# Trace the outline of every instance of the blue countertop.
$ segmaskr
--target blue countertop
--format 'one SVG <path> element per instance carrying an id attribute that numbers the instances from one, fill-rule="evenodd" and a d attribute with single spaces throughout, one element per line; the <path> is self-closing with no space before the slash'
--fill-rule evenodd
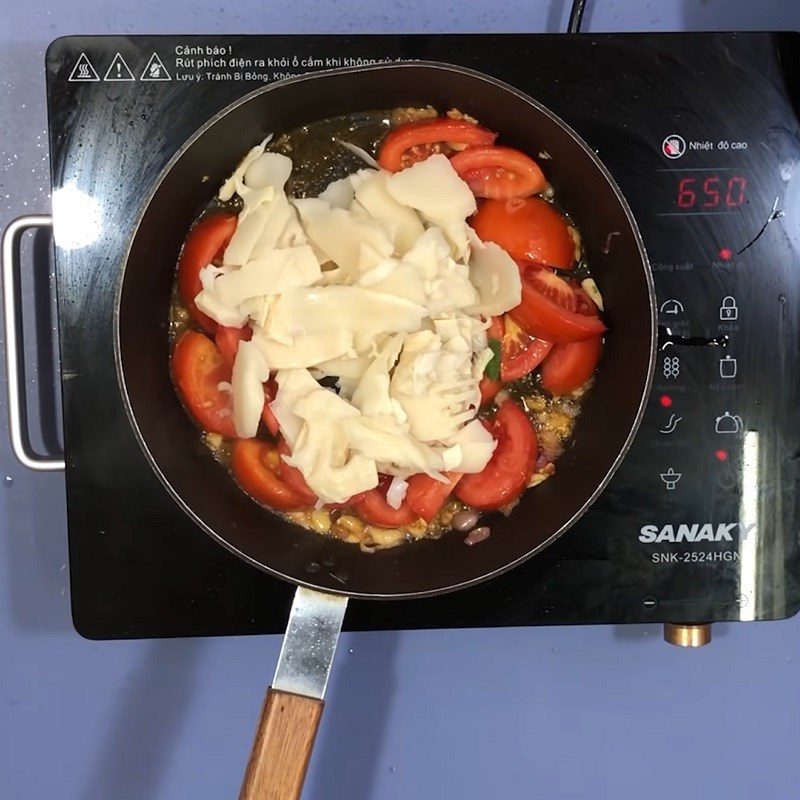
<path id="1" fill-rule="evenodd" d="M 561 798 L 701 798 L 787 800 L 800 795 L 800 679 L 800 621 L 715 626 L 712 646 L 694 652 L 666 646 L 656 626 L 348 634 L 342 638 L 305 797 L 329 800 L 516 797 Z M 281 639 L 266 637 L 98 643 L 82 640 L 70 621 L 63 478 L 59 475 L 34 475 L 17 464 L 9 449 L 3 396 L 0 451 L 0 796 L 17 800 L 55 796 L 66 800 L 199 799 L 236 797 L 263 692 L 272 675 Z M 56 36 L 81 33 L 265 33 L 269 32 L 564 31 L 569 8 L 566 0 L 425 3 L 421 0 L 397 0 L 389 10 L 370 0 L 268 4 L 247 0 L 229 6 L 204 0 L 117 2 L 82 0 L 62 7 L 53 0 L 4 4 L 0 42 L 0 225 L 20 214 L 50 211 L 45 119 L 44 50 Z M 800 29 L 800 5 L 794 0 L 588 0 L 584 30 Z"/>

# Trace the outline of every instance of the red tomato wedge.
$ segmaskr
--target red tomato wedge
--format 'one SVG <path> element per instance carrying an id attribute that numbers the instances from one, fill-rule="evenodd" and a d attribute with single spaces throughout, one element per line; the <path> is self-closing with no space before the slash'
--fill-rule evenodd
<path id="1" fill-rule="evenodd" d="M 607 328 L 598 316 L 582 314 L 578 296 L 570 284 L 547 269 L 532 265 L 521 269 L 522 287 L 522 302 L 509 312 L 510 317 L 525 331 L 531 335 L 550 342 L 561 343 L 584 340 L 603 333 Z"/>
<path id="2" fill-rule="evenodd" d="M 415 522 L 418 518 L 417 514 L 413 511 L 405 499 L 399 509 L 391 508 L 386 499 L 386 492 L 391 481 L 390 476 L 382 476 L 378 487 L 361 494 L 351 500 L 361 519 L 367 523 L 383 527 L 395 527 L 407 525 Z"/>
<path id="3" fill-rule="evenodd" d="M 194 299 L 202 289 L 199 273 L 206 266 L 221 255 L 234 233 L 237 223 L 237 218 L 234 214 L 218 213 L 205 218 L 195 225 L 189 233 L 180 255 L 178 265 L 178 288 L 180 299 L 194 320 L 206 330 L 212 333 L 216 330 L 217 323 L 204 314 L 196 307 Z"/>
<path id="4" fill-rule="evenodd" d="M 489 327 L 487 331 L 487 338 L 490 340 L 494 339 L 501 343 L 505 333 L 505 316 L 493 316 Z"/>
<path id="5" fill-rule="evenodd" d="M 277 436 L 280 430 L 279 424 L 269 405 L 275 398 L 277 391 L 277 385 L 275 381 L 271 379 L 264 384 L 265 404 L 262 413 L 262 420 L 272 435 Z"/>
<path id="6" fill-rule="evenodd" d="M 172 373 L 180 396 L 191 415 L 200 426 L 207 431 L 229 437 L 236 436 L 232 414 L 232 394 L 228 391 L 221 391 L 218 387 L 221 382 L 231 382 L 231 368 L 224 360 L 215 344 L 204 334 L 191 330 L 184 333 L 178 341 L 172 355 Z"/>
<path id="7" fill-rule="evenodd" d="M 225 362 L 232 368 L 237 354 L 239 345 L 241 341 L 249 341 L 252 337 L 253 330 L 248 326 L 240 328 L 236 328 L 218 325 L 214 336 L 216 344 Z"/>
<path id="8" fill-rule="evenodd" d="M 390 130 L 381 143 L 378 155 L 378 161 L 381 167 L 392 172 L 396 172 L 426 158 L 434 152 L 441 152 L 441 144 L 448 143 L 470 146 L 489 145 L 493 143 L 497 134 L 464 120 L 453 119 L 446 117 L 436 117 L 405 123 Z"/>
<path id="9" fill-rule="evenodd" d="M 583 386 L 595 371 L 601 355 L 602 347 L 602 337 L 598 335 L 581 341 L 555 345 L 541 367 L 542 386 L 552 394 L 558 396 L 567 394 Z"/>
<path id="10" fill-rule="evenodd" d="M 576 295 L 577 309 L 578 313 L 591 316 L 599 316 L 600 310 L 585 290 L 575 281 L 570 282 Z"/>
<path id="11" fill-rule="evenodd" d="M 313 506 L 317 500 L 317 496 L 309 487 L 301 471 L 295 467 L 288 464 L 281 458 L 280 473 L 281 480 L 301 498 L 306 506 Z M 277 451 L 282 456 L 291 456 L 291 451 L 285 440 L 281 438 L 277 444 Z"/>
<path id="12" fill-rule="evenodd" d="M 506 382 L 517 380 L 532 372 L 545 358 L 553 346 L 552 342 L 530 336 L 517 325 L 512 318 L 508 317 L 505 321 L 505 332 L 502 340 L 501 355 L 501 381 Z"/>
<path id="13" fill-rule="evenodd" d="M 470 147 L 453 155 L 451 159 L 451 164 L 477 197 L 504 200 L 512 198 L 524 197 L 541 192 L 547 184 L 544 174 L 536 162 L 521 151 L 507 147 L 493 145 L 480 147 Z"/>
<path id="14" fill-rule="evenodd" d="M 481 203 L 477 212 L 471 220 L 471 225 L 482 240 L 496 243 L 517 260 L 531 261 L 562 269 L 573 269 L 575 258 L 575 243 L 571 235 L 567 221 L 553 205 L 538 197 L 505 200 L 487 199 Z"/>
<path id="15" fill-rule="evenodd" d="M 331 509 L 344 509 L 350 507 L 356 507 L 360 501 L 368 492 L 362 492 L 353 496 L 343 503 L 326 503 L 324 508 Z"/>
<path id="16" fill-rule="evenodd" d="M 479 382 L 480 400 L 481 407 L 488 405 L 498 393 L 502 387 L 502 383 L 491 379 L 484 375 Z"/>
<path id="17" fill-rule="evenodd" d="M 234 445 L 232 455 L 232 468 L 234 477 L 242 488 L 257 501 L 272 508 L 284 511 L 299 510 L 310 505 L 286 481 L 285 476 L 288 466 L 283 462 L 275 445 L 266 441 L 255 439 L 238 439 Z"/>
<path id="18" fill-rule="evenodd" d="M 428 522 L 432 521 L 439 512 L 452 492 L 453 489 L 462 477 L 462 473 L 446 473 L 447 482 L 441 482 L 425 474 L 415 474 L 408 479 L 409 486 L 406 494 L 405 501 L 414 513 Z"/>
<path id="19" fill-rule="evenodd" d="M 520 495 L 528 483 L 537 459 L 538 449 L 536 433 L 529 419 L 512 400 L 503 403 L 492 420 L 483 423 L 498 443 L 492 458 L 481 473 L 464 475 L 454 490 L 455 495 L 466 504 L 482 510 L 489 510 L 503 507 Z"/>

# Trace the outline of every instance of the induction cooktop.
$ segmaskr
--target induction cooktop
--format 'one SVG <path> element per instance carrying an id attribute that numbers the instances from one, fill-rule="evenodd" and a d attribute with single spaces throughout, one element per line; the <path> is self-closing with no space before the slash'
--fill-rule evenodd
<path id="1" fill-rule="evenodd" d="M 352 630 L 597 623 L 686 622 L 775 619 L 795 614 L 800 606 L 797 490 L 800 447 L 798 324 L 800 270 L 800 35 L 788 33 L 630 35 L 190 36 L 72 37 L 56 40 L 47 51 L 47 72 L 65 437 L 72 607 L 75 626 L 84 637 L 107 638 L 263 633 L 283 631 L 294 589 L 240 561 L 207 538 L 173 503 L 148 466 L 129 428 L 116 382 L 112 342 L 113 295 L 134 221 L 163 167 L 195 130 L 225 106 L 261 86 L 302 72 L 407 59 L 439 60 L 478 69 L 528 92 L 571 124 L 597 152 L 623 189 L 641 229 L 656 282 L 660 329 L 657 374 L 643 423 L 627 458 L 598 502 L 568 533 L 541 554 L 501 578 L 450 596 L 390 603 L 353 601 L 344 626 Z"/>

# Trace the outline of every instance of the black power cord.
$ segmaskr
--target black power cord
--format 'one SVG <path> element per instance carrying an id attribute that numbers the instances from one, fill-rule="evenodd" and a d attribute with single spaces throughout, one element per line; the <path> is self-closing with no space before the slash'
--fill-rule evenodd
<path id="1" fill-rule="evenodd" d="M 579 33 L 581 25 L 585 4 L 585 0 L 573 0 L 568 27 L 568 33 Z"/>

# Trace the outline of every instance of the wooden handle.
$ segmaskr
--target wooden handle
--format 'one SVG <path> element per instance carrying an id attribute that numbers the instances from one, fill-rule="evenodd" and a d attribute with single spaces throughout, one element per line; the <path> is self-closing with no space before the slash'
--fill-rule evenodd
<path id="1" fill-rule="evenodd" d="M 325 701 L 270 688 L 266 694 L 241 790 L 238 800 L 299 800 Z"/>

